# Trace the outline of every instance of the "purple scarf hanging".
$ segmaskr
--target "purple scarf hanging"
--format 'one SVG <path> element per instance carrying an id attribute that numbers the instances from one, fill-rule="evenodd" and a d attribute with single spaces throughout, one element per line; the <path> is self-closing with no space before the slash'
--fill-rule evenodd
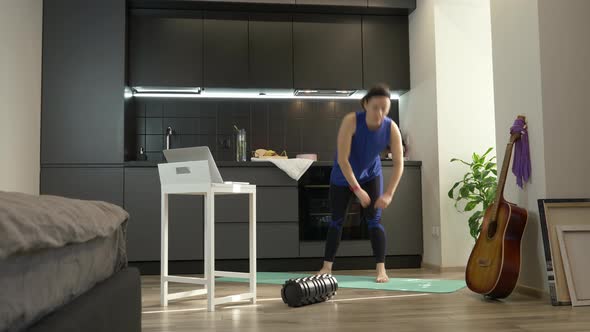
<path id="1" fill-rule="evenodd" d="M 510 130 L 511 134 L 521 132 L 521 138 L 515 142 L 515 147 L 513 165 L 512 170 L 516 178 L 517 185 L 523 189 L 523 182 L 528 182 L 531 174 L 531 164 L 529 148 L 528 134 L 526 122 L 521 118 L 517 118 Z"/>

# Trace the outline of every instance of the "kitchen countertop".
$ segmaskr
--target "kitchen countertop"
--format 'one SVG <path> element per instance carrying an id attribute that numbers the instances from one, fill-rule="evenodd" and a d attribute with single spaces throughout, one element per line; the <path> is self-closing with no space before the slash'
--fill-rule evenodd
<path id="1" fill-rule="evenodd" d="M 263 162 L 265 161 L 256 162 L 246 161 L 248 162 L 225 161 L 218 161 L 216 163 L 218 167 L 276 167 L 270 162 Z M 162 163 L 162 161 L 125 161 L 125 167 L 156 167 L 158 163 Z M 325 166 L 332 166 L 334 161 L 317 161 L 312 164 L 312 167 Z M 421 161 L 405 161 L 403 166 L 421 166 Z M 392 166 L 392 160 L 382 160 L 382 166 Z"/>

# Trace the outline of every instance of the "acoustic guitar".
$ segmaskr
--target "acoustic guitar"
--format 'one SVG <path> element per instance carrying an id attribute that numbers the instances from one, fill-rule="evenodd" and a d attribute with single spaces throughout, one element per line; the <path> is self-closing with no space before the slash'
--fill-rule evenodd
<path id="1" fill-rule="evenodd" d="M 527 210 L 505 200 L 503 193 L 514 143 L 520 138 L 520 133 L 513 133 L 506 147 L 505 155 L 499 179 L 494 203 L 486 209 L 482 224 L 482 228 L 475 245 L 470 255 L 466 270 L 466 282 L 469 289 L 475 292 L 491 298 L 504 298 L 511 294 L 516 285 L 520 271 L 521 247 L 521 241 L 528 217 Z M 523 121 L 525 117 L 519 116 Z"/>

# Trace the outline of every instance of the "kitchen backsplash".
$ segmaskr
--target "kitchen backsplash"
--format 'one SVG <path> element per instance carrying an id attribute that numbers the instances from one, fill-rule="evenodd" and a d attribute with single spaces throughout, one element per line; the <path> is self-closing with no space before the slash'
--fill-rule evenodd
<path id="1" fill-rule="evenodd" d="M 171 148 L 208 145 L 216 160 L 230 161 L 235 159 L 234 140 L 234 125 L 247 131 L 248 152 L 262 147 L 281 153 L 284 149 L 291 158 L 300 153 L 317 153 L 320 160 L 332 160 L 336 149 L 336 136 L 342 117 L 346 114 L 360 109 L 359 101 L 355 100 L 206 100 L 184 99 L 143 99 L 135 98 L 133 105 L 134 111 L 135 125 L 126 128 L 135 133 L 135 145 L 135 156 L 139 153 L 140 147 L 144 147 L 148 160 L 163 160 L 162 151 L 165 147 L 165 133 L 168 126 L 172 127 L 174 133 L 171 139 Z M 398 123 L 398 102 L 393 100 L 389 116 Z"/>

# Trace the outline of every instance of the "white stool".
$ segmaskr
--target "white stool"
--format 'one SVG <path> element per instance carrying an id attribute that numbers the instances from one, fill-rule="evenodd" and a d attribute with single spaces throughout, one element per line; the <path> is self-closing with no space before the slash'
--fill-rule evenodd
<path id="1" fill-rule="evenodd" d="M 161 189 L 161 306 L 167 306 L 169 300 L 184 298 L 207 294 L 207 311 L 215 311 L 215 305 L 249 299 L 256 304 L 256 186 L 250 184 L 228 183 L 212 183 L 207 160 L 161 164 L 158 165 L 160 175 Z M 205 240 L 204 261 L 205 269 L 204 278 L 173 276 L 168 276 L 168 198 L 169 194 L 197 195 L 203 195 L 205 216 L 204 221 L 204 236 Z M 230 194 L 249 194 L 249 273 L 244 273 L 215 270 L 215 242 L 214 201 L 215 195 L 227 195 Z M 249 292 L 215 299 L 215 276 L 249 278 Z M 204 285 L 204 289 L 168 294 L 168 282 L 184 283 Z"/>

